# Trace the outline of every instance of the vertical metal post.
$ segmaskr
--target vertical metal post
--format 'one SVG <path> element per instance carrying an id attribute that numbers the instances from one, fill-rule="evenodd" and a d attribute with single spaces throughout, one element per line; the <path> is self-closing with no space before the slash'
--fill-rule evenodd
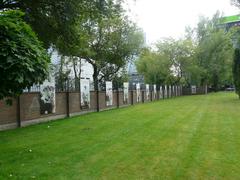
<path id="1" fill-rule="evenodd" d="M 142 92 L 142 103 L 144 103 L 145 99 L 144 95 L 144 91 L 140 91 Z"/>
<path id="2" fill-rule="evenodd" d="M 20 95 L 19 95 L 16 100 L 17 106 L 17 127 L 21 127 L 21 104 L 19 103 L 21 103 L 20 99 Z"/>
<path id="3" fill-rule="evenodd" d="M 134 101 L 133 94 L 134 96 L 133 89 L 132 87 L 131 94 L 131 105 L 134 105 Z"/>
<path id="4" fill-rule="evenodd" d="M 150 100 L 153 101 L 153 98 L 152 91 L 153 93 L 152 88 L 152 84 L 150 87 L 150 92 L 151 96 Z"/>
<path id="5" fill-rule="evenodd" d="M 99 85 L 97 80 L 97 84 L 96 95 L 96 107 L 97 105 L 96 109 L 97 107 L 97 112 L 101 111 L 100 110 L 99 99 Z"/>
<path id="6" fill-rule="evenodd" d="M 70 113 L 69 102 L 69 91 L 67 91 L 66 94 L 66 111 L 67 117 L 70 117 Z"/>
<path id="7" fill-rule="evenodd" d="M 119 108 L 119 86 L 117 81 L 117 108 Z"/>
<path id="8" fill-rule="evenodd" d="M 70 113 L 69 100 L 69 81 L 67 81 L 67 86 L 66 99 L 66 111 L 67 117 L 70 117 Z"/>
<path id="9" fill-rule="evenodd" d="M 165 88 L 166 87 L 162 86 L 162 99 L 165 99 Z"/>

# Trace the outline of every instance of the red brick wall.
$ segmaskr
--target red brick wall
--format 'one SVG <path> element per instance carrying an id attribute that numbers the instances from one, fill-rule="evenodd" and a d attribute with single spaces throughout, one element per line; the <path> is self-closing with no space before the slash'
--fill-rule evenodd
<path id="1" fill-rule="evenodd" d="M 72 92 L 70 93 L 69 94 L 69 107 L 70 113 L 80 112 L 81 111 L 80 100 L 80 93 L 78 92 Z"/>
<path id="2" fill-rule="evenodd" d="M 97 109 L 96 106 L 97 108 L 96 99 L 96 92 L 95 91 L 91 91 L 90 94 L 90 109 L 92 110 L 96 110 Z"/>
<path id="3" fill-rule="evenodd" d="M 67 92 L 60 92 L 56 94 L 56 113 L 53 114 L 43 115 L 40 114 L 39 93 L 25 93 L 20 96 L 20 117 L 22 122 L 26 121 L 47 119 L 59 117 L 55 115 L 66 115 L 67 111 Z M 90 95 L 90 109 L 81 109 L 80 104 L 80 92 L 69 92 L 69 108 L 70 114 L 73 113 L 92 111 L 97 109 L 96 92 L 91 90 Z M 0 128 L 1 130 L 1 125 L 5 125 L 15 123 L 17 123 L 17 102 L 13 98 L 13 104 L 10 106 L 6 105 L 4 101 L 0 101 Z M 100 110 L 117 107 L 117 92 L 113 91 L 113 105 L 106 107 L 106 98 L 105 91 L 101 91 L 99 94 L 99 106 Z M 136 104 L 136 90 L 132 90 L 134 91 L 129 91 L 129 100 L 128 104 L 132 104 L 132 94 L 133 96 L 133 104 Z M 123 91 L 119 91 L 119 106 L 124 106 L 123 101 Z M 198 88 L 196 93 L 203 93 L 204 88 Z M 147 102 L 146 97 L 146 91 L 144 91 L 144 101 Z M 157 93 L 157 100 L 159 96 L 159 90 Z M 152 91 L 152 98 L 154 95 Z M 142 91 L 141 93 L 141 99 L 142 97 Z M 142 99 L 141 101 L 138 103 L 142 103 Z"/>
<path id="4" fill-rule="evenodd" d="M 116 107 L 117 105 L 117 92 L 113 92 L 113 107 Z"/>
<path id="5" fill-rule="evenodd" d="M 123 97 L 123 91 L 119 91 L 119 106 L 123 106 L 124 105 L 123 100 L 124 100 Z"/>
<path id="6" fill-rule="evenodd" d="M 56 114 L 60 115 L 62 114 L 66 114 L 67 110 L 66 109 L 66 93 L 62 92 L 63 93 L 56 93 Z"/>
<path id="7" fill-rule="evenodd" d="M 100 109 L 105 109 L 106 107 L 106 97 L 105 92 L 101 91 L 100 93 L 99 91 L 99 105 Z"/>
<path id="8" fill-rule="evenodd" d="M 43 115 L 40 114 L 39 93 L 25 93 L 20 96 L 20 117 L 22 122 L 26 121 L 58 115 L 66 115 L 67 109 L 66 98 L 66 93 L 64 92 L 59 92 L 61 93 L 56 93 L 56 113 L 53 114 Z M 70 92 L 69 95 L 69 109 L 70 113 L 76 113 L 84 111 L 95 110 L 96 110 L 97 106 L 96 101 L 96 92 L 92 90 L 90 100 L 91 98 L 91 105 L 90 109 L 81 109 L 80 104 L 80 93 L 76 92 Z M 13 104 L 14 105 L 10 106 L 5 105 L 4 101 L 0 101 L 0 125 L 12 123 L 16 123 L 17 121 L 17 107 L 16 102 L 17 101 L 13 100 Z M 113 105 L 107 107 L 106 104 L 106 98 L 105 93 L 106 92 L 103 91 L 99 92 L 99 102 L 100 110 L 104 110 L 104 109 L 117 107 L 117 92 L 113 92 Z M 119 91 L 119 106 L 123 106 L 123 95 L 123 91 Z M 136 91 L 133 91 L 133 101 L 135 105 L 136 103 Z M 131 104 L 132 98 L 131 99 L 132 94 L 130 90 L 129 92 L 129 100 L 128 104 Z"/>
<path id="9" fill-rule="evenodd" d="M 20 96 L 20 107 L 21 121 L 32 120 L 32 119 L 36 119 L 41 117 L 40 112 L 39 95 L 39 93 L 25 93 Z"/>
<path id="10" fill-rule="evenodd" d="M 136 104 L 137 102 L 137 95 L 136 90 L 133 90 L 133 104 Z"/>
<path id="11" fill-rule="evenodd" d="M 129 104 L 132 104 L 132 91 L 129 91 Z"/>
<path id="12" fill-rule="evenodd" d="M 12 106 L 6 105 L 6 104 L 4 100 L 0 101 L 0 125 L 8 124 L 12 123 L 16 123 L 17 121 L 17 105 L 16 100 L 13 99 L 13 103 Z"/>
<path id="13" fill-rule="evenodd" d="M 147 100 L 147 98 L 146 91 L 143 91 L 144 97 L 144 102 L 148 102 L 150 100 Z"/>
<path id="14" fill-rule="evenodd" d="M 99 94 L 99 102 L 100 110 L 109 108 L 116 107 L 117 105 L 117 92 L 113 92 L 113 105 L 111 106 L 106 106 L 106 95 L 105 91 L 100 91 Z"/>
<path id="15" fill-rule="evenodd" d="M 66 114 L 66 93 L 62 92 L 64 93 L 56 93 L 56 111 L 54 114 L 42 115 L 40 113 L 39 94 L 40 93 L 25 93 L 20 96 L 20 101 L 21 107 L 20 105 L 21 111 L 20 110 L 21 117 L 21 121 L 26 121 L 35 119 L 40 118 L 52 116 L 57 115 Z"/>

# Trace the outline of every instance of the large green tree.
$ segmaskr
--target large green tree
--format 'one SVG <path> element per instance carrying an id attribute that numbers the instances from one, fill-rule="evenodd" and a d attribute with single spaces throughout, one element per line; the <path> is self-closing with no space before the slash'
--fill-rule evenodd
<path id="1" fill-rule="evenodd" d="M 234 51 L 234 55 L 233 68 L 233 76 L 235 88 L 237 94 L 238 94 L 240 100 L 240 49 L 238 48 L 237 47 Z"/>
<path id="2" fill-rule="evenodd" d="M 183 85 L 192 84 L 192 83 L 196 84 L 197 78 L 197 74 L 199 70 L 194 59 L 195 47 L 191 38 L 188 38 L 176 40 L 172 38 L 166 38 L 156 43 L 154 50 L 150 49 L 147 49 L 144 51 L 142 53 L 136 64 L 138 72 L 144 75 L 145 81 L 148 83 L 152 83 L 161 84 L 165 83 L 170 84 L 179 84 L 179 83 Z"/>
<path id="3" fill-rule="evenodd" d="M 200 75 L 201 77 L 201 84 L 207 84 L 213 87 L 214 90 L 216 91 L 226 84 L 231 84 L 232 80 L 231 70 L 232 64 L 232 59 L 233 49 L 231 37 L 231 33 L 226 32 L 222 29 L 218 27 L 218 24 L 220 17 L 219 13 L 216 13 L 212 19 L 205 18 L 201 18 L 197 28 L 197 43 L 198 43 L 196 56 L 198 65 L 202 70 Z"/>
<path id="4" fill-rule="evenodd" d="M 172 74 L 174 74 L 177 79 L 178 82 L 184 82 L 185 85 L 194 83 L 195 85 L 197 82 L 196 74 L 199 70 L 197 66 L 196 67 L 196 62 L 194 58 L 195 50 L 196 48 L 191 38 L 187 38 L 181 39 L 176 40 L 172 38 L 165 38 L 157 43 L 156 45 L 158 53 L 163 54 L 166 56 L 171 63 Z"/>
<path id="5" fill-rule="evenodd" d="M 0 83 L 0 99 L 7 97 L 11 97 L 16 96 L 20 94 L 24 88 L 32 86 L 35 83 L 40 83 L 47 77 L 48 71 L 48 66 L 50 59 L 46 51 L 42 46 L 42 43 L 38 39 L 36 35 L 32 30 L 30 26 L 25 23 L 22 18 L 24 14 L 19 11 L 14 11 L 10 11 L 2 12 L 0 14 Z"/>
<path id="6" fill-rule="evenodd" d="M 167 57 L 167 56 L 158 52 L 154 51 L 151 49 L 145 48 L 140 55 L 137 61 L 136 62 L 137 71 L 144 76 L 144 79 L 146 83 L 153 84 L 161 84 L 168 83 L 172 76 L 173 76 L 171 70 L 171 63 Z"/>
<path id="7" fill-rule="evenodd" d="M 27 0 L 0 0 L 0 10 L 19 9 L 25 13 L 24 21 L 28 23 L 37 34 L 39 38 L 44 44 L 45 48 L 56 45 L 57 41 L 63 36 L 66 43 L 73 40 L 76 36 L 75 32 L 73 27 L 80 18 L 85 20 L 88 14 L 94 12 L 94 8 L 91 7 L 97 2 L 93 1 L 79 0 L 35 0 L 31 1 Z"/>
<path id="8" fill-rule="evenodd" d="M 129 19 L 125 14 L 121 1 L 115 1 L 111 0 L 107 1 L 100 1 L 95 4 L 95 9 L 94 14 L 89 16 L 90 17 L 87 22 L 82 24 L 80 19 L 78 24 L 74 27 L 76 32 L 79 34 L 78 38 L 67 44 L 63 43 L 61 45 L 61 51 L 67 52 L 71 52 L 72 55 L 78 57 L 79 60 L 84 59 L 93 66 L 94 72 L 93 76 L 95 89 L 99 88 L 98 87 L 98 81 L 104 79 L 106 80 L 109 79 L 126 65 L 126 64 L 134 55 L 138 54 L 143 43 L 143 34 L 141 30 L 132 22 Z"/>
<path id="9" fill-rule="evenodd" d="M 156 43 L 155 51 L 150 50 L 142 53 L 137 63 L 138 71 L 143 74 L 147 82 L 154 82 L 152 79 L 165 72 L 165 78 L 157 81 L 168 83 L 180 83 L 188 86 L 192 84 L 199 85 L 208 85 L 212 86 L 214 90 L 219 90 L 223 85 L 232 85 L 232 71 L 231 73 L 233 48 L 232 43 L 232 32 L 225 32 L 225 30 L 220 28 L 219 24 L 220 14 L 216 13 L 212 19 L 201 17 L 196 29 L 186 28 L 186 35 L 184 39 L 180 39 L 166 38 Z M 165 68 L 164 70 L 158 68 Z M 165 67 L 162 66 L 165 64 Z M 163 62 L 167 62 L 167 64 Z"/>

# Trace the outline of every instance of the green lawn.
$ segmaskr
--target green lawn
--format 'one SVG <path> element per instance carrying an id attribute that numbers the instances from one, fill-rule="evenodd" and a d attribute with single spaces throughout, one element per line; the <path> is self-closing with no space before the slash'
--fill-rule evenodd
<path id="1" fill-rule="evenodd" d="M 204 96 L 193 96 L 183 97 L 143 104 L 121 109 L 89 114 L 81 116 L 4 132 L 0 132 L 0 179 L 82 179 L 164 179 L 240 179 L 240 102 L 234 93 L 218 93 Z"/>

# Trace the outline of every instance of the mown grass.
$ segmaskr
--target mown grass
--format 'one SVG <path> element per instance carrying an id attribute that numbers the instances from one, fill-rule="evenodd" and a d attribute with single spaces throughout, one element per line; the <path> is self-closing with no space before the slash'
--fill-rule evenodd
<path id="1" fill-rule="evenodd" d="M 29 179 L 33 178 L 40 179 L 130 179 L 240 179 L 240 102 L 233 93 L 217 93 L 208 95 L 182 97 L 133 106 L 126 108 L 90 114 L 9 131 L 0 132 L 0 179 Z"/>

